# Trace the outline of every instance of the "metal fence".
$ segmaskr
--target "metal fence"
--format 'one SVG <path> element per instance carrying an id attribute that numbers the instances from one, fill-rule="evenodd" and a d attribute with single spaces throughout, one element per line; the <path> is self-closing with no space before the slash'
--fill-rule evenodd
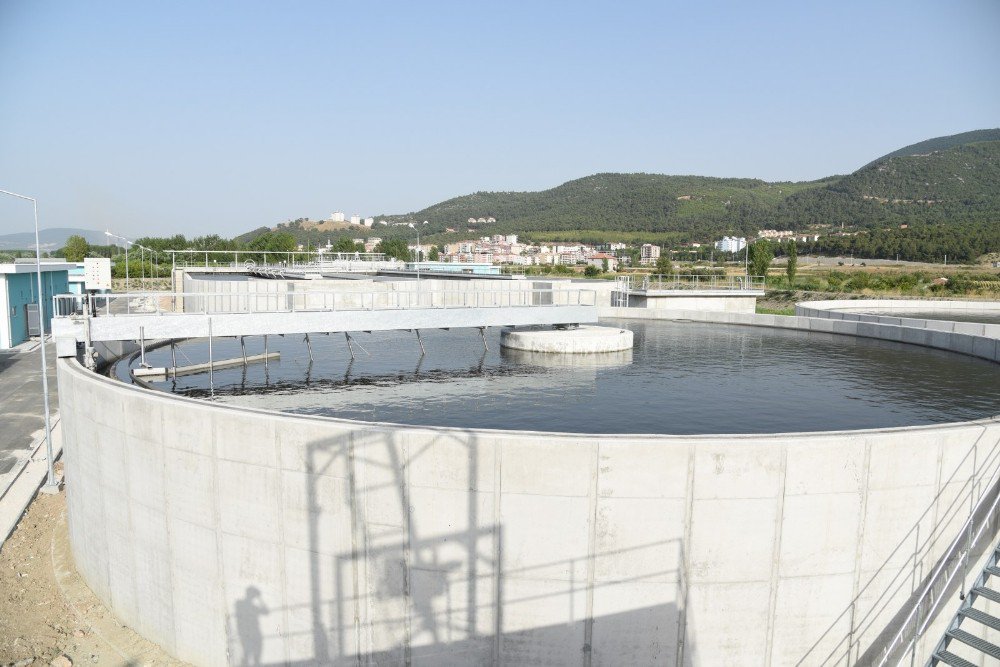
<path id="1" fill-rule="evenodd" d="M 381 310 L 579 306 L 597 306 L 596 291 L 584 289 L 512 289 L 501 290 L 416 289 L 404 291 L 336 292 L 328 291 L 230 292 L 151 292 L 116 294 L 74 295 L 70 294 L 53 296 L 56 317 L 88 315 L 99 317 L 157 314 L 162 315 L 190 313 L 203 314 L 234 314 Z"/>
<path id="2" fill-rule="evenodd" d="M 633 290 L 638 291 L 697 290 L 726 290 L 743 291 L 754 290 L 761 291 L 765 289 L 765 277 L 761 276 L 704 275 L 698 274 L 683 274 L 663 275 L 655 275 L 633 276 Z"/>
<path id="3" fill-rule="evenodd" d="M 166 250 L 165 253 L 171 255 L 171 266 L 192 268 L 233 267 L 244 268 L 248 265 L 300 266 L 347 261 L 373 262 L 396 261 L 386 257 L 383 253 L 353 252 L 283 251 L 233 250 Z"/>

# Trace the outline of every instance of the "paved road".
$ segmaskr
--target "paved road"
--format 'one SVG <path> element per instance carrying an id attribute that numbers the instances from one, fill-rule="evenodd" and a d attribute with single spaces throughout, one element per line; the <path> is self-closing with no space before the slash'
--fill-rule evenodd
<path id="1" fill-rule="evenodd" d="M 29 447 L 38 433 L 44 428 L 44 418 L 40 364 L 40 349 L 36 344 L 32 344 L 28 353 L 23 346 L 12 350 L 0 350 L 0 489 L 4 488 L 3 479 L 19 461 L 27 456 Z M 55 371 L 55 347 L 50 343 L 46 348 L 49 371 L 50 408 L 54 414 L 58 405 Z"/>

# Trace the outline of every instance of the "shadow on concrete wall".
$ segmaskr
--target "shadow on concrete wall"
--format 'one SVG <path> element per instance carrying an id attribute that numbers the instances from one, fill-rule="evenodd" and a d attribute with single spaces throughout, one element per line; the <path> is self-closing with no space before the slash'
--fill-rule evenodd
<path id="1" fill-rule="evenodd" d="M 239 664 L 247 666 L 260 665 L 263 646 L 263 635 L 261 625 L 261 617 L 270 614 L 269 608 L 260 600 L 261 595 L 259 590 L 254 586 L 247 586 L 244 597 L 236 602 L 234 606 L 234 617 L 241 650 L 241 659 Z"/>
<path id="2" fill-rule="evenodd" d="M 940 481 L 939 490 L 881 564 L 859 581 L 858 593 L 796 665 L 854 664 L 859 665 L 894 664 L 909 652 L 917 629 L 943 613 L 951 618 L 960 603 L 958 592 L 963 583 L 961 577 L 935 576 L 939 569 L 946 574 L 963 564 L 963 549 L 943 553 L 957 536 L 955 530 L 966 533 L 962 527 L 967 519 L 973 527 L 985 524 L 984 539 L 969 551 L 968 562 L 973 563 L 995 544 L 1000 531 L 1000 520 L 988 511 L 1000 491 L 1000 478 L 987 490 L 972 478 L 962 481 L 958 474 L 964 467 L 979 461 L 983 469 L 996 471 L 1000 465 L 1000 438 L 992 437 L 990 431 L 984 430 L 946 478 Z M 847 634 L 836 634 L 834 630 L 846 617 L 852 620 Z M 973 503 L 983 496 L 987 501 L 976 513 L 970 514 Z M 946 493 L 953 494 L 947 504 L 941 505 Z M 932 594 L 921 598 L 929 586 Z M 900 633 L 903 641 L 892 643 Z M 956 484 L 960 485 L 957 492 L 950 487 Z M 916 655 L 917 662 L 928 657 Z M 921 608 L 912 613 L 918 602 Z M 935 559 L 932 553 L 942 553 Z"/>
<path id="3" fill-rule="evenodd" d="M 252 582 L 231 605 L 229 660 L 231 664 L 314 664 L 318 665 L 409 664 L 415 659 L 430 664 L 690 664 L 693 646 L 681 647 L 686 621 L 682 610 L 686 586 L 681 568 L 674 566 L 595 580 L 595 564 L 602 559 L 628 559 L 668 552 L 673 563 L 684 563 L 681 540 L 634 545 L 591 555 L 586 550 L 570 558 L 538 560 L 514 566 L 504 555 L 504 527 L 500 521 L 496 442 L 481 451 L 475 433 L 439 434 L 430 443 L 397 434 L 373 431 L 351 433 L 307 445 L 308 567 L 301 571 L 286 566 L 289 593 Z M 611 591 L 605 614 L 594 614 L 594 595 L 620 585 L 634 586 L 648 581 L 670 588 L 673 601 L 645 606 L 619 591 Z M 421 480 L 438 467 L 422 457 L 442 456 L 442 447 L 451 463 L 440 473 L 451 477 L 441 485 L 411 484 L 411 473 L 422 464 Z M 330 478 L 337 480 L 344 503 L 330 503 Z M 349 507 L 349 528 L 332 505 Z M 351 543 L 331 543 L 331 536 L 347 533 Z M 595 515 L 577 532 L 594 531 Z M 286 606 L 268 607 L 268 600 L 287 600 Z M 516 610 L 516 618 L 504 619 L 504 610 Z M 538 475 L 559 475 L 559 471 L 539 471 Z M 543 537 L 537 553 L 547 553 Z M 453 476 L 463 466 L 462 480 Z"/>

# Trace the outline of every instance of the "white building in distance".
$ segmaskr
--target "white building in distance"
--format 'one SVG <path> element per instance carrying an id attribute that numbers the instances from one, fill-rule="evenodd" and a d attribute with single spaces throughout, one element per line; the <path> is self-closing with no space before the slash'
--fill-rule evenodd
<path id="1" fill-rule="evenodd" d="M 334 222 L 345 222 L 345 213 L 341 211 L 336 211 L 331 214 L 330 220 Z"/>
<path id="2" fill-rule="evenodd" d="M 350 217 L 350 224 L 359 225 L 361 224 L 361 219 L 359 214 L 355 214 Z"/>
<path id="3" fill-rule="evenodd" d="M 652 244 L 643 244 L 640 249 L 640 265 L 648 265 L 655 264 L 660 257 L 661 249 L 660 247 Z"/>
<path id="4" fill-rule="evenodd" d="M 715 243 L 715 248 L 723 252 L 729 252 L 734 253 L 739 251 L 746 247 L 746 238 L 742 237 L 728 237 L 728 236 Z"/>

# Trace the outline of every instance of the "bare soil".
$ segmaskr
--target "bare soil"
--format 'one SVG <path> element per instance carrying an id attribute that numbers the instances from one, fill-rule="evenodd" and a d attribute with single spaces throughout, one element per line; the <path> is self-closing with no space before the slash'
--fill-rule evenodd
<path id="1" fill-rule="evenodd" d="M 87 665 L 182 665 L 153 644 L 119 623 L 87 586 L 76 572 L 69 546 L 66 519 L 65 492 L 53 495 L 38 495 L 0 552 L 0 665 L 16 666 L 60 664 Z"/>

